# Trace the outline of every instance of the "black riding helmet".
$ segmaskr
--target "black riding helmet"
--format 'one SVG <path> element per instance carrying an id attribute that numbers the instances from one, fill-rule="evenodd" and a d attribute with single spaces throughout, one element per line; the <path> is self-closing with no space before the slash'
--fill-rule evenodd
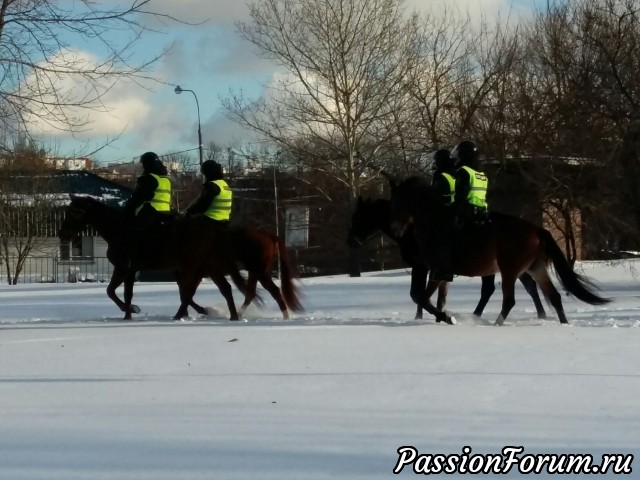
<path id="1" fill-rule="evenodd" d="M 451 156 L 451 152 L 447 149 L 440 149 L 433 154 L 435 169 L 442 171 L 452 170 L 455 164 L 455 160 Z"/>
<path id="2" fill-rule="evenodd" d="M 209 180 L 217 180 L 223 178 L 223 169 L 221 165 L 217 162 L 213 160 L 207 160 L 201 164 L 201 173 Z"/>
<path id="3" fill-rule="evenodd" d="M 451 153 L 451 157 L 458 162 L 463 165 L 469 165 L 475 162 L 478 158 L 479 154 L 478 149 L 474 142 L 467 140 L 461 142 L 456 145 Z"/>
<path id="4" fill-rule="evenodd" d="M 145 170 L 149 170 L 154 168 L 160 161 L 160 160 L 157 154 L 153 152 L 146 152 L 140 156 L 140 162 Z"/>

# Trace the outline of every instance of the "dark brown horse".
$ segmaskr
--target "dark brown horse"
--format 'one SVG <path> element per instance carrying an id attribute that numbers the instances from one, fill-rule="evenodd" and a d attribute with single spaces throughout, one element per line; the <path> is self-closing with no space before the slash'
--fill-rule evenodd
<path id="1" fill-rule="evenodd" d="M 352 246 L 362 245 L 378 232 L 382 232 L 396 242 L 399 246 L 402 259 L 411 269 L 411 282 L 410 295 L 413 301 L 417 304 L 416 319 L 422 319 L 422 312 L 421 299 L 426 289 L 429 267 L 423 264 L 412 224 L 399 236 L 392 231 L 391 220 L 390 201 L 386 199 L 364 199 L 359 196 L 351 221 L 348 239 L 348 243 Z M 481 297 L 473 313 L 480 318 L 485 307 L 495 290 L 495 274 L 482 276 Z M 537 313 L 538 318 L 545 319 L 546 314 L 538 293 L 536 284 L 532 277 L 525 273 L 519 277 L 521 282 L 533 300 Z M 443 281 L 438 288 L 437 309 L 443 311 L 446 304 L 449 283 Z"/>
<path id="2" fill-rule="evenodd" d="M 516 279 L 526 272 L 531 275 L 556 311 L 561 323 L 568 323 L 562 305 L 561 296 L 554 286 L 549 276 L 548 267 L 551 262 L 563 287 L 578 299 L 592 305 L 601 305 L 611 301 L 592 292 L 589 280 L 575 273 L 549 231 L 516 217 L 495 213 L 491 213 L 488 221 L 481 224 L 466 226 L 452 236 L 452 259 L 455 274 L 472 277 L 500 273 L 502 278 L 503 301 L 501 311 L 496 321 L 496 325 L 501 325 L 515 304 L 514 289 Z M 420 177 L 411 177 L 399 184 L 391 180 L 391 214 L 393 230 L 399 235 L 412 221 L 416 230 L 416 238 L 420 248 L 420 255 L 426 265 L 432 264 L 435 253 L 430 243 L 429 230 L 437 227 L 449 213 L 427 181 Z M 431 304 L 430 298 L 440 283 L 430 281 L 421 302 L 424 308 L 439 321 L 451 322 L 451 317 Z"/>
<path id="3" fill-rule="evenodd" d="M 230 243 L 235 257 L 249 273 L 246 285 L 245 300 L 238 313 L 240 317 L 251 302 L 260 299 L 255 290 L 258 282 L 269 292 L 277 303 L 285 319 L 289 319 L 289 310 L 296 311 L 302 310 L 297 287 L 294 282 L 296 275 L 290 264 L 285 246 L 280 238 L 264 230 L 250 227 L 235 227 L 229 227 Z M 123 240 L 123 230 L 119 229 L 112 233 L 109 226 L 112 222 L 108 219 L 111 214 L 119 216 L 121 212 L 116 209 L 106 215 L 94 215 L 103 209 L 94 205 L 97 201 L 80 197 L 72 197 L 72 201 L 60 233 L 70 237 L 76 234 L 87 225 L 93 225 L 107 242 L 109 247 L 107 253 L 109 259 L 114 266 L 114 271 L 106 293 L 122 311 L 126 311 L 126 305 L 117 295 L 116 290 L 125 280 L 125 274 L 128 261 L 124 259 L 122 250 L 119 246 Z M 281 289 L 276 286 L 271 277 L 273 266 L 278 257 L 281 275 Z M 207 314 L 209 310 L 197 304 L 193 299 L 188 304 L 200 314 Z M 139 307 L 131 305 L 132 313 L 139 313 Z"/>
<path id="4" fill-rule="evenodd" d="M 294 282 L 296 275 L 290 264 L 286 248 L 282 239 L 262 229 L 244 226 L 231 226 L 229 230 L 234 256 L 248 272 L 247 289 L 244 302 L 240 309 L 241 315 L 256 297 L 256 287 L 258 282 L 268 291 L 277 303 L 285 319 L 290 319 L 288 309 L 297 312 L 303 310 L 299 297 L 298 290 Z M 272 268 L 278 258 L 279 260 L 281 289 L 277 287 L 272 278 Z"/>
<path id="5" fill-rule="evenodd" d="M 230 313 L 230 319 L 235 320 L 239 319 L 233 298 L 231 287 L 224 275 L 229 274 L 237 288 L 243 293 L 247 292 L 245 281 L 238 270 L 233 252 L 225 250 L 230 242 L 224 240 L 225 231 L 204 218 L 168 216 L 154 231 L 155 235 L 149 238 L 142 251 L 133 255 L 127 244 L 125 235 L 127 220 L 123 209 L 111 206 L 90 197 L 71 196 L 71 202 L 59 234 L 61 240 L 69 240 L 87 225 L 93 226 L 108 244 L 107 255 L 114 268 L 106 293 L 125 314 L 125 319 L 132 319 L 132 313 L 139 313 L 139 308 L 132 304 L 133 288 L 136 273 L 141 270 L 174 270 L 178 284 L 181 304 L 173 319 L 180 319 L 187 315 L 189 305 L 194 305 L 193 296 L 203 276 L 210 277 L 226 300 Z M 124 282 L 124 302 L 117 297 L 116 289 Z"/>

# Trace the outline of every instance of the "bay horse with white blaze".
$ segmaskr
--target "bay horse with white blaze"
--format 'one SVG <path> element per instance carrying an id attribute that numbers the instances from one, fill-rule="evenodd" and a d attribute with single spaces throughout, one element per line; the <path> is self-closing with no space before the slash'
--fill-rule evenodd
<path id="1" fill-rule="evenodd" d="M 592 292 L 589 280 L 575 273 L 549 231 L 519 218 L 497 213 L 490 213 L 488 221 L 477 225 L 467 225 L 452 236 L 452 259 L 454 274 L 472 277 L 501 273 L 503 298 L 501 311 L 496 320 L 496 325 L 502 325 L 515 304 L 514 289 L 516 279 L 524 273 L 531 275 L 555 310 L 561 323 L 568 323 L 563 308 L 560 294 L 554 286 L 549 276 L 548 267 L 551 262 L 559 279 L 565 289 L 579 300 L 592 305 L 602 305 L 611 301 Z M 399 234 L 412 222 L 417 233 L 416 239 L 420 248 L 420 255 L 426 265 L 432 264 L 437 252 L 433 251 L 428 233 L 430 229 L 436 228 L 450 213 L 440 200 L 433 188 L 423 177 L 409 177 L 399 184 L 389 178 L 391 189 L 391 218 L 395 233 Z M 430 281 L 421 302 L 424 308 L 439 321 L 452 323 L 451 317 L 432 305 L 430 298 L 440 282 Z"/>
<path id="2" fill-rule="evenodd" d="M 411 279 L 410 296 L 417 305 L 415 319 L 422 319 L 422 310 L 421 299 L 426 289 L 429 266 L 425 265 L 421 257 L 413 226 L 411 225 L 399 236 L 392 231 L 391 220 L 390 200 L 381 198 L 375 199 L 365 199 L 358 197 L 356 207 L 352 215 L 348 239 L 349 245 L 353 247 L 363 245 L 378 232 L 382 232 L 399 245 L 402 259 L 411 269 Z M 495 274 L 482 276 L 481 297 L 473 313 L 480 318 L 484 309 L 495 290 Z M 532 277 L 525 273 L 519 279 L 533 300 L 538 318 L 543 319 L 547 317 L 538 293 L 536 284 Z M 436 306 L 438 310 L 445 310 L 449 282 L 442 282 L 439 287 Z"/>

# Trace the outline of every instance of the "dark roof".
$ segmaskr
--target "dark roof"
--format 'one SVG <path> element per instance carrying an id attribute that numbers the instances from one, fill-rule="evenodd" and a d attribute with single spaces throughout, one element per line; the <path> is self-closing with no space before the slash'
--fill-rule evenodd
<path id="1" fill-rule="evenodd" d="M 44 194 L 51 197 L 52 203 L 59 203 L 66 204 L 68 200 L 68 194 L 74 194 L 94 197 L 112 205 L 122 205 L 131 195 L 131 189 L 87 171 L 58 171 L 45 175 L 16 175 L 5 179 L 10 181 L 12 194 L 27 195 L 35 193 Z"/>

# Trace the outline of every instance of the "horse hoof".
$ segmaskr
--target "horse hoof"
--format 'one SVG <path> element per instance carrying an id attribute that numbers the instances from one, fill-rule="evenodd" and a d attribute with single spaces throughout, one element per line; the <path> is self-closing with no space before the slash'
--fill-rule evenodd
<path id="1" fill-rule="evenodd" d="M 443 318 L 438 318 L 436 319 L 437 323 L 441 323 L 439 322 L 445 323 L 449 325 L 456 325 L 457 322 L 456 321 L 455 317 L 451 316 L 446 316 Z"/>
<path id="2" fill-rule="evenodd" d="M 137 314 L 139 314 L 141 311 L 141 309 L 136 305 L 131 305 L 131 312 Z"/>

